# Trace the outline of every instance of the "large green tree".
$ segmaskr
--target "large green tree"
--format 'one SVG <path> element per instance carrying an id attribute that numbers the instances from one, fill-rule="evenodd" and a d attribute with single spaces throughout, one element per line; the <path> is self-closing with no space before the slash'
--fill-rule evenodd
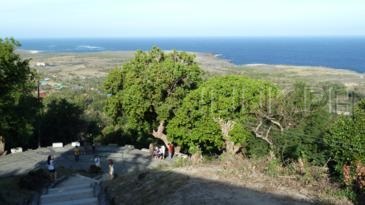
<path id="1" fill-rule="evenodd" d="M 167 53 L 162 52 L 159 48 L 154 47 L 149 52 L 137 51 L 133 59 L 119 68 L 114 69 L 108 76 L 105 82 L 105 86 L 106 90 L 110 96 L 107 102 L 106 111 L 113 119 L 115 124 L 124 129 L 135 133 L 146 134 L 151 134 L 156 138 L 163 140 L 167 145 L 168 139 L 164 132 L 165 127 L 170 119 L 175 116 L 176 110 L 180 107 L 182 100 L 190 91 L 196 89 L 201 80 L 201 71 L 193 56 L 184 52 L 178 52 L 174 51 Z"/>
<path id="2" fill-rule="evenodd" d="M 229 153 L 234 154 L 240 150 L 248 137 L 254 133 L 249 121 L 256 121 L 253 114 L 264 104 L 270 103 L 271 99 L 277 95 L 278 91 L 276 87 L 269 83 L 264 81 L 255 80 L 240 76 L 222 76 L 210 79 L 204 83 L 196 90 L 190 93 L 185 99 L 181 107 L 174 118 L 167 127 L 168 135 L 173 141 L 186 148 L 188 148 L 191 153 L 199 149 L 205 153 L 215 151 L 223 150 Z"/>
<path id="3" fill-rule="evenodd" d="M 32 96 L 31 91 L 35 88 L 34 73 L 29 66 L 29 59 L 23 59 L 14 51 L 20 44 L 13 39 L 0 39 L 0 136 L 4 136 L 7 148 L 15 146 L 27 146 L 31 141 L 31 137 L 34 129 L 33 125 L 35 121 L 37 112 L 37 100 Z"/>

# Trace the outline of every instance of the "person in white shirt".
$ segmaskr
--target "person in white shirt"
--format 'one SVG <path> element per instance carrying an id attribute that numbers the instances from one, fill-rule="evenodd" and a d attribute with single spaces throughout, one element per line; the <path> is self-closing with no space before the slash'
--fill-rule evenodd
<path id="1" fill-rule="evenodd" d="M 95 166 L 100 168 L 101 167 L 100 162 L 100 157 L 96 155 L 94 159 L 95 165 Z"/>
<path id="2" fill-rule="evenodd" d="M 54 163 L 54 157 L 50 155 L 49 154 L 47 161 L 47 168 L 51 176 L 51 178 L 52 180 L 56 180 L 56 171 Z"/>
<path id="3" fill-rule="evenodd" d="M 165 149 L 166 149 L 164 145 L 163 144 L 160 148 L 160 155 L 161 159 L 164 159 L 165 157 Z"/>
<path id="4" fill-rule="evenodd" d="M 108 161 L 109 166 L 108 164 L 109 170 L 109 175 L 110 179 L 113 179 L 114 175 L 114 169 L 113 162 L 110 158 Z"/>

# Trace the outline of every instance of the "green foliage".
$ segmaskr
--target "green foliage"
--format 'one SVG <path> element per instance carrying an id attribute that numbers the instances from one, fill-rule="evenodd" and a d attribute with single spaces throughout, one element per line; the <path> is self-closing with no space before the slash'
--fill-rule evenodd
<path id="1" fill-rule="evenodd" d="M 174 165 L 176 167 L 185 167 L 191 165 L 191 160 L 190 160 L 187 158 L 177 157 L 179 158 L 175 158 L 173 166 Z"/>
<path id="2" fill-rule="evenodd" d="M 245 155 L 246 153 L 248 157 L 253 158 L 258 158 L 266 156 L 269 154 L 270 148 L 267 142 L 263 141 L 263 140 L 252 135 L 250 135 L 247 140 L 245 148 Z"/>
<path id="3" fill-rule="evenodd" d="M 50 183 L 50 180 L 49 175 L 45 170 L 41 169 L 37 169 L 37 170 L 30 171 L 29 173 L 25 175 L 20 177 L 18 184 L 18 186 L 22 189 L 32 190 L 36 190 L 38 191 L 40 190 Z"/>
<path id="4" fill-rule="evenodd" d="M 265 96 L 269 96 L 270 93 L 275 96 L 277 89 L 269 83 L 262 81 L 254 80 L 238 76 L 225 76 L 223 77 L 217 77 L 210 79 L 204 83 L 196 90 L 192 92 L 185 98 L 183 103 L 177 113 L 175 118 L 171 120 L 167 128 L 168 135 L 173 141 L 189 150 L 189 147 L 197 146 L 205 153 L 218 152 L 224 149 L 225 142 L 219 122 L 219 120 L 234 122 L 233 129 L 229 133 L 230 140 L 237 144 L 244 144 L 246 140 L 250 135 L 250 131 L 246 128 L 246 122 L 250 120 L 250 113 L 259 108 L 260 104 Z"/>
<path id="5" fill-rule="evenodd" d="M 357 199 L 357 195 L 355 191 L 350 187 L 345 187 L 342 189 L 335 190 L 329 189 L 327 190 L 327 194 L 334 197 L 339 199 L 344 198 L 346 198 L 353 202 L 355 203 L 353 204 L 359 204 L 361 205 L 361 203 L 356 203 Z"/>
<path id="6" fill-rule="evenodd" d="M 348 162 L 353 162 L 360 161 L 365 162 L 365 100 L 361 100 L 356 106 L 354 110 L 353 116 L 341 116 L 330 128 L 325 136 L 324 140 L 329 150 L 330 155 L 337 165 L 336 170 L 340 172 L 343 165 Z"/>
<path id="7" fill-rule="evenodd" d="M 101 168 L 96 166 L 97 165 L 90 165 L 89 168 L 88 172 L 91 174 L 101 174 L 102 173 L 102 169 Z"/>
<path id="8" fill-rule="evenodd" d="M 245 143 L 250 136 L 253 136 L 251 135 L 251 131 L 249 131 L 245 125 L 246 122 L 244 121 L 239 121 L 238 119 L 237 123 L 238 122 L 229 133 L 229 134 L 231 141 L 232 141 L 237 144 L 245 144 Z"/>
<path id="9" fill-rule="evenodd" d="M 103 128 L 101 136 L 95 139 L 97 141 L 103 144 L 110 144 L 127 145 L 125 144 L 133 145 L 137 148 L 143 148 L 148 147 L 149 143 L 153 142 L 152 141 L 151 139 L 143 137 L 144 136 L 140 133 L 130 130 L 126 131 L 122 129 L 117 125 L 110 124 Z"/>
<path id="10" fill-rule="evenodd" d="M 78 107 L 82 112 L 80 116 L 80 122 L 77 126 L 79 137 L 89 142 L 97 141 L 101 139 L 103 134 L 102 131 L 108 124 L 111 124 L 111 120 L 107 117 L 103 111 L 106 99 L 106 95 L 98 91 L 87 89 L 74 90 L 74 89 L 67 87 L 59 91 L 50 94 L 44 98 L 44 104 L 47 105 L 52 101 L 56 100 L 67 99 L 68 103 Z M 84 85 L 84 81 L 79 80 L 81 84 Z"/>
<path id="11" fill-rule="evenodd" d="M 189 91 L 195 89 L 201 81 L 201 72 L 198 65 L 194 60 L 194 56 L 183 52 L 177 52 L 165 53 L 155 47 L 151 51 L 147 52 L 138 51 L 133 59 L 119 68 L 114 69 L 108 76 L 105 82 L 105 87 L 106 91 L 110 96 L 107 101 L 105 109 L 107 114 L 112 118 L 114 122 L 126 132 L 132 131 L 138 134 L 146 133 L 151 135 L 152 129 L 156 128 L 159 122 L 164 121 L 166 122 L 173 117 L 183 98 L 187 95 Z"/>
<path id="12" fill-rule="evenodd" d="M 278 176 L 281 168 L 281 162 L 277 159 L 273 159 L 269 161 L 265 169 L 266 174 L 268 174 L 270 176 L 274 177 Z"/>
<path id="13" fill-rule="evenodd" d="M 31 146 L 33 132 L 34 128 L 33 125 L 36 119 L 38 103 L 32 95 L 31 92 L 35 87 L 33 71 L 29 68 L 29 60 L 24 60 L 14 51 L 20 44 L 13 39 L 0 39 L 0 117 L 0 136 L 5 137 L 5 140 L 7 149 L 16 146 Z"/>
<path id="14" fill-rule="evenodd" d="M 11 97 L 15 97 L 16 91 L 22 91 L 26 90 L 29 91 L 29 84 L 32 79 L 33 74 L 29 66 L 29 60 L 23 60 L 19 55 L 15 53 L 15 49 L 20 46 L 19 42 L 18 42 L 13 39 L 6 39 L 4 40 L 0 39 L 0 71 L 1 69 L 0 76 L 0 95 L 3 99 L 4 96 Z"/>
<path id="15" fill-rule="evenodd" d="M 81 107 L 62 98 L 48 98 L 49 102 L 46 102 L 45 111 L 44 115 L 42 116 L 41 131 L 41 135 L 42 145 L 49 145 L 53 142 L 58 142 L 69 143 L 76 140 L 80 140 L 81 133 L 84 129 L 83 128 L 84 122 L 81 117 L 83 113 Z"/>
<path id="16" fill-rule="evenodd" d="M 328 159 L 325 150 L 326 148 L 323 141 L 323 137 L 331 122 L 331 115 L 327 112 L 323 110 L 317 110 L 301 120 L 300 124 L 294 128 L 290 128 L 283 133 L 279 133 L 274 136 L 274 141 L 277 157 L 278 155 L 283 162 L 290 162 L 298 160 L 299 158 L 303 158 L 314 165 L 324 165 Z"/>
<path id="17" fill-rule="evenodd" d="M 270 133 L 271 140 L 273 144 L 273 148 L 276 155 L 281 161 L 286 163 L 295 161 L 301 158 L 316 165 L 322 165 L 327 162 L 327 157 L 324 152 L 325 148 L 323 141 L 323 136 L 332 120 L 332 115 L 326 111 L 326 107 L 328 100 L 328 88 L 325 86 L 321 92 L 316 91 L 304 83 L 299 82 L 295 84 L 292 90 L 284 93 L 272 101 L 271 112 L 266 112 L 263 119 L 272 126 L 273 121 L 280 123 L 282 129 L 272 129 Z M 269 121 L 265 115 L 269 116 L 271 118 Z M 249 151 L 250 147 L 247 148 Z"/>

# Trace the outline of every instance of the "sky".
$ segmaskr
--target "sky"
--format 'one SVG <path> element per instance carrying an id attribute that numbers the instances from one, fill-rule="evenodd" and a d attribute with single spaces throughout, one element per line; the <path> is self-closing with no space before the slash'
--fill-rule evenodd
<path id="1" fill-rule="evenodd" d="M 0 38 L 8 37 L 23 38 L 100 38 L 111 37 L 115 38 L 122 37 L 209 37 L 232 36 L 236 37 L 249 36 L 365 36 L 365 0 L 0 0 Z"/>

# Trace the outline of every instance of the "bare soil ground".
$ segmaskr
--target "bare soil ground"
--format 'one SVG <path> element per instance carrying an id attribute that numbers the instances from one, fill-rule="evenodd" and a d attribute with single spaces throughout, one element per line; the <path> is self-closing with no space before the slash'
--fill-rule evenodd
<path id="1" fill-rule="evenodd" d="M 289 84 L 295 81 L 302 81 L 315 84 L 328 82 L 335 83 L 339 83 L 344 85 L 349 89 L 354 89 L 363 90 L 365 87 L 365 73 L 360 73 L 348 70 L 341 69 L 337 69 L 322 67 L 301 66 L 279 65 L 263 65 L 249 65 L 239 66 L 238 68 L 241 74 L 264 79 L 272 81 L 282 85 Z"/>

